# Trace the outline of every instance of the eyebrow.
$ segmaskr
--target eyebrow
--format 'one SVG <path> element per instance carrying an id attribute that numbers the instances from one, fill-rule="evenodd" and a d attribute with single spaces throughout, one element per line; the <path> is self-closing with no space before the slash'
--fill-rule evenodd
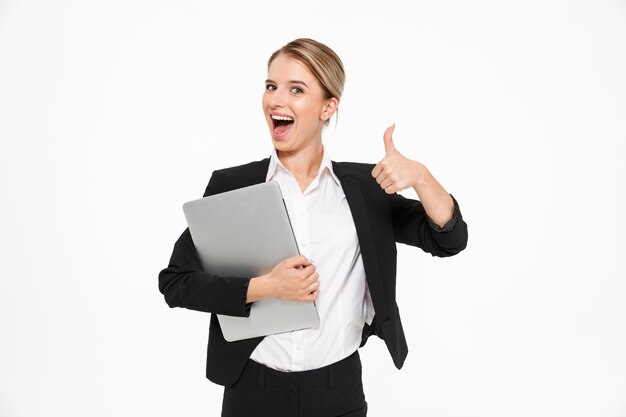
<path id="1" fill-rule="evenodd" d="M 305 82 L 297 80 L 291 80 L 287 83 L 291 84 L 295 84 L 302 85 L 308 88 L 308 86 Z M 264 82 L 266 83 L 270 83 L 277 84 L 276 82 L 270 79 L 268 79 Z"/>

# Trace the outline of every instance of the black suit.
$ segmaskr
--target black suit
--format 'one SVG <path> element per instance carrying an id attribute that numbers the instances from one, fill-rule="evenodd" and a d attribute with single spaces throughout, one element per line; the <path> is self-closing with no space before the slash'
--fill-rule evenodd
<path id="1" fill-rule="evenodd" d="M 363 330 L 362 346 L 370 335 L 376 335 L 384 340 L 397 368 L 401 368 L 406 357 L 408 350 L 395 298 L 397 242 L 419 247 L 435 256 L 452 256 L 464 249 L 467 242 L 467 226 L 462 218 L 456 200 L 454 216 L 442 229 L 429 220 L 421 203 L 416 200 L 407 199 L 398 194 L 388 195 L 384 192 L 371 175 L 373 165 L 347 162 L 333 162 L 333 169 L 340 181 L 348 202 L 355 224 L 367 280 L 376 314 L 371 326 L 366 324 Z M 246 304 L 247 290 L 250 277 L 219 277 L 204 272 L 187 228 L 176 242 L 168 267 L 159 273 L 159 287 L 169 307 L 182 307 L 211 313 L 244 316 L 249 314 L 250 305 Z M 261 341 L 262 337 L 233 342 L 225 342 L 216 314 L 212 314 L 210 323 L 206 374 L 208 379 L 220 385 L 230 386 L 236 382 L 252 352 Z M 265 181 L 269 162 L 268 158 L 260 161 L 216 171 L 212 175 L 204 196 L 215 194 L 259 183 Z"/>

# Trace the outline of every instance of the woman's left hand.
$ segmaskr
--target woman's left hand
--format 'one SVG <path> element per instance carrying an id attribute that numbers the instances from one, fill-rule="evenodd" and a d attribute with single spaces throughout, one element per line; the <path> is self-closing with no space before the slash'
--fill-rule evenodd
<path id="1" fill-rule="evenodd" d="M 372 169 L 372 175 L 384 191 L 388 194 L 392 194 L 410 187 L 416 187 L 422 174 L 425 169 L 424 165 L 416 161 L 411 160 L 402 155 L 395 147 L 393 142 L 392 135 L 395 124 L 386 129 L 383 137 L 385 146 L 386 156 Z"/>

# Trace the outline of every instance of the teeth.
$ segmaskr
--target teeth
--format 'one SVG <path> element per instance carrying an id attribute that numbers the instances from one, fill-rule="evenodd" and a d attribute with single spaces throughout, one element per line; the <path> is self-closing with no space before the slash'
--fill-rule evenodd
<path id="1" fill-rule="evenodd" d="M 287 116 L 271 115 L 272 119 L 277 120 L 289 121 L 293 121 L 293 118 Z"/>

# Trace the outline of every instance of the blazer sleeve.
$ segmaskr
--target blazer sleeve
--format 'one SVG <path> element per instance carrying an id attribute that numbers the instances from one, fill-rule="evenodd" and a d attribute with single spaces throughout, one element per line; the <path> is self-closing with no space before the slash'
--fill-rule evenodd
<path id="1" fill-rule="evenodd" d="M 160 292 L 164 295 L 166 303 L 171 307 L 182 307 L 193 310 L 235 316 L 245 317 L 249 316 L 251 303 L 246 303 L 248 286 L 251 277 L 231 277 L 219 276 L 204 272 L 188 227 L 175 243 L 168 267 L 160 272 L 158 278 Z M 205 191 L 204 197 L 220 192 L 218 173 L 214 172 Z"/>
<path id="2" fill-rule="evenodd" d="M 395 239 L 397 242 L 419 247 L 434 256 L 443 257 L 456 255 L 466 247 L 468 238 L 467 225 L 463 219 L 456 199 L 451 194 L 454 204 L 454 210 L 452 218 L 442 227 L 435 224 L 427 215 L 421 201 L 406 198 L 398 194 L 390 194 L 389 202 Z"/>

